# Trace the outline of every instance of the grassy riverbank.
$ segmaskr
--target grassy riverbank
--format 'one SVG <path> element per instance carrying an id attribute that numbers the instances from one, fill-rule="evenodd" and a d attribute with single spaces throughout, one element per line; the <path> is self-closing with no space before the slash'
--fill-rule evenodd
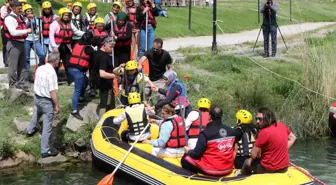
<path id="1" fill-rule="evenodd" d="M 212 34 L 212 7 L 192 7 L 192 17 L 191 30 L 188 30 L 188 8 L 168 8 L 168 9 L 169 18 L 157 17 L 157 23 L 156 36 L 164 38 L 175 37 L 210 35 Z M 249 0 L 241 1 L 219 1 L 217 12 L 217 19 L 219 20 L 218 25 L 222 28 L 225 33 L 234 33 L 252 29 L 259 28 L 257 14 L 257 5 L 255 0 Z M 336 21 L 336 2 L 326 1 L 312 0 L 308 3 L 303 0 L 293 1 L 292 10 L 292 23 L 307 22 L 332 21 Z M 279 2 L 278 23 L 279 25 L 290 24 L 289 1 Z M 100 16 L 104 17 L 111 8 L 110 4 L 100 3 L 97 2 L 98 10 Z M 64 6 L 67 3 L 52 1 L 54 12 L 57 13 L 58 9 Z M 37 13 L 39 6 L 35 1 L 29 0 L 28 2 L 33 5 L 35 13 Z M 87 12 L 87 3 L 83 2 L 83 12 Z M 0 0 L 0 4 L 5 1 Z M 262 21 L 262 15 L 261 17 L 261 23 Z M 0 47 L 2 47 L 1 42 Z"/>

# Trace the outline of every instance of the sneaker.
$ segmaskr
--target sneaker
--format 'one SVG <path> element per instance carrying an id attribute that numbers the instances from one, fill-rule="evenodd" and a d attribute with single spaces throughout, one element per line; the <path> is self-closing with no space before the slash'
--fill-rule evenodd
<path id="1" fill-rule="evenodd" d="M 76 118 L 82 121 L 83 121 L 83 117 L 80 115 L 78 111 L 74 111 L 70 113 L 72 114 L 71 115 Z"/>
<path id="2" fill-rule="evenodd" d="M 50 149 L 47 153 L 43 153 L 42 156 L 42 158 L 53 157 L 57 156 L 59 153 L 57 150 L 51 151 Z"/>
<path id="3" fill-rule="evenodd" d="M 27 132 L 26 135 L 29 137 L 31 137 L 35 135 L 36 132 L 37 134 L 37 129 L 35 127 L 31 133 Z"/>

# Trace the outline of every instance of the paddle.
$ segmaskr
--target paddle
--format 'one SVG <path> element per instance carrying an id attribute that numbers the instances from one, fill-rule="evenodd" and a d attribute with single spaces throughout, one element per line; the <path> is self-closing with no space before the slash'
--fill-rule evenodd
<path id="1" fill-rule="evenodd" d="M 311 178 L 315 181 L 322 185 L 327 185 L 327 184 L 318 179 L 307 172 L 301 168 L 297 166 L 291 162 L 289 164 L 294 167 L 294 168 L 298 170 L 307 176 Z"/>
<path id="2" fill-rule="evenodd" d="M 135 141 L 125 155 L 119 163 L 111 174 L 109 174 L 102 179 L 97 185 L 112 185 L 114 179 L 114 175 L 118 169 L 119 169 L 121 165 L 130 153 L 132 149 L 133 149 L 135 145 L 138 141 L 141 136 L 145 133 L 150 124 L 149 122 L 141 133 L 140 135 Z"/>

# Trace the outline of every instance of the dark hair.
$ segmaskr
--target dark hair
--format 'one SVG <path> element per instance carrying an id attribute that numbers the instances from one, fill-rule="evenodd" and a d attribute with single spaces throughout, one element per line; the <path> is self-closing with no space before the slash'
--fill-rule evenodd
<path id="1" fill-rule="evenodd" d="M 212 107 L 211 105 L 210 112 L 211 113 L 209 113 L 211 117 L 212 121 L 214 121 L 221 120 L 222 118 L 223 113 L 221 108 L 216 106 L 217 105 L 213 105 Z"/>
<path id="2" fill-rule="evenodd" d="M 272 110 L 268 109 L 270 108 L 263 107 L 258 109 L 258 113 L 262 113 L 263 115 L 263 120 L 265 124 L 266 122 L 266 127 L 268 127 L 273 124 L 276 124 L 277 122 L 275 115 Z"/>
<path id="3" fill-rule="evenodd" d="M 154 43 L 157 43 L 161 45 L 161 48 L 163 44 L 163 40 L 160 38 L 156 38 L 154 41 Z"/>
<path id="4" fill-rule="evenodd" d="M 15 7 L 21 7 L 22 6 L 21 2 L 20 2 L 16 0 L 10 3 L 10 7 L 14 8 Z"/>
<path id="5" fill-rule="evenodd" d="M 172 115 L 176 114 L 175 108 L 175 104 L 174 106 L 171 102 L 170 104 L 167 104 L 162 107 L 162 110 L 169 114 L 173 114 Z"/>

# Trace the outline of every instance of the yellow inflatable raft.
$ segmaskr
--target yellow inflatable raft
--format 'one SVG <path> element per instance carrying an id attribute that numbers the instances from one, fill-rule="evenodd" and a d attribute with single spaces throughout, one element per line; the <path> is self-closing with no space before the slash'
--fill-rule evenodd
<path id="1" fill-rule="evenodd" d="M 180 167 L 180 159 L 176 158 L 166 158 L 162 159 L 151 155 L 152 146 L 148 144 L 136 144 L 129 156 L 126 159 L 120 168 L 119 171 L 128 176 L 145 184 L 162 185 L 166 184 L 177 185 L 184 185 L 188 184 L 199 185 L 211 185 L 215 184 L 240 185 L 310 185 L 315 184 L 313 180 L 305 175 L 301 172 L 293 167 L 290 167 L 286 173 L 263 174 L 259 174 L 248 176 L 241 176 L 235 177 L 233 173 L 224 177 L 218 177 L 206 176 L 199 174 L 194 174 Z M 123 157 L 131 145 L 121 141 L 120 136 L 121 131 L 127 129 L 127 124 L 125 120 L 120 126 L 113 125 L 113 117 L 120 115 L 123 109 L 115 109 L 105 113 L 98 123 L 92 134 L 91 144 L 93 155 L 94 163 L 100 164 L 100 166 L 112 170 L 119 162 Z M 152 139 L 156 139 L 158 136 L 158 126 L 151 124 Z"/>

